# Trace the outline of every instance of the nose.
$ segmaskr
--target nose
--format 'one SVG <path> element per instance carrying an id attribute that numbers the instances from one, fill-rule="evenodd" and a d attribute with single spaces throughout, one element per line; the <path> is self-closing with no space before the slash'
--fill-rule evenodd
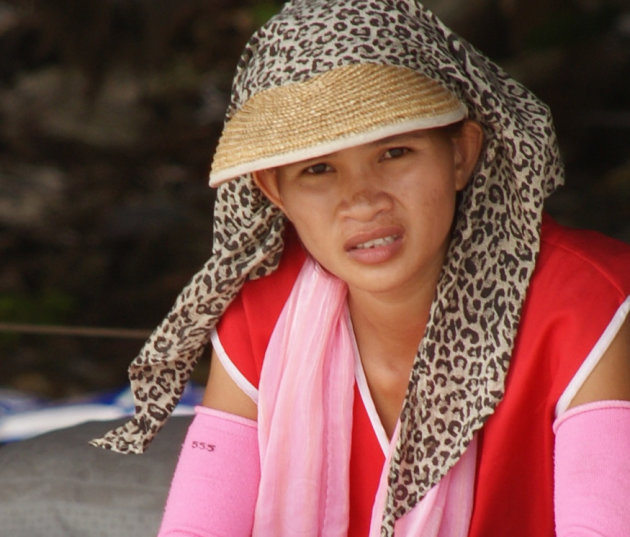
<path id="1" fill-rule="evenodd" d="M 392 208 L 392 197 L 383 189 L 384 181 L 379 172 L 369 165 L 362 166 L 358 165 L 344 171 L 340 179 L 340 199 L 339 208 L 343 217 L 367 221 L 381 213 L 386 212 Z"/>

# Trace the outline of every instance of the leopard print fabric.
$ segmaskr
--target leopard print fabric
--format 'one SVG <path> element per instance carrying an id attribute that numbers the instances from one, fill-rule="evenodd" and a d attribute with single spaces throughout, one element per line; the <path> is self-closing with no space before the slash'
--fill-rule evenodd
<path id="1" fill-rule="evenodd" d="M 252 95 L 272 87 L 301 81 L 343 65 L 369 62 L 411 68 L 441 82 L 467 106 L 471 118 L 482 124 L 487 141 L 473 177 L 462 194 L 451 241 L 426 330 L 414 364 L 402 413 L 400 433 L 388 475 L 389 489 L 381 532 L 385 536 L 393 535 L 394 522 L 412 508 L 452 467 L 501 399 L 524 299 L 537 257 L 543 200 L 563 181 L 563 172 L 550 113 L 530 92 L 449 29 L 418 2 L 411 0 L 294 0 L 251 38 L 237 67 L 227 119 Z M 247 175 L 219 186 L 215 213 L 213 257 L 182 292 L 168 316 L 149 339 L 129 370 L 137 405 L 135 417 L 128 424 L 94 443 L 123 452 L 140 452 L 147 446 L 175 405 L 212 328 L 246 279 L 263 276 L 276 268 L 282 249 L 283 218 L 263 197 Z"/>
<path id="2" fill-rule="evenodd" d="M 138 355 L 131 363 L 128 371 L 135 403 L 135 415 L 125 424 L 102 437 L 91 441 L 92 445 L 122 453 L 143 453 L 161 428 L 177 404 L 200 356 L 208 344 L 210 333 L 247 278 L 257 278 L 269 274 L 277 267 L 283 248 L 284 216 L 268 202 L 257 188 L 253 188 L 249 178 L 244 177 L 223 185 L 218 189 L 214 212 L 213 255 L 181 292 L 168 315 L 150 336 Z"/>

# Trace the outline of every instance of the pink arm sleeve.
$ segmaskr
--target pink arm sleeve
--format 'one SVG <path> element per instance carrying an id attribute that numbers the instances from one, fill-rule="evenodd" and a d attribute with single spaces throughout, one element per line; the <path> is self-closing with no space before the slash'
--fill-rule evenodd
<path id="1" fill-rule="evenodd" d="M 188 430 L 175 471 L 158 537 L 249 537 L 252 531 L 260 470 L 256 422 L 234 415 L 202 407 L 197 407 L 195 416 Z"/>
<path id="2" fill-rule="evenodd" d="M 630 536 L 630 401 L 603 401 L 578 406 L 561 415 L 553 425 L 556 434 L 555 449 L 555 509 L 557 537 L 615 537 Z"/>

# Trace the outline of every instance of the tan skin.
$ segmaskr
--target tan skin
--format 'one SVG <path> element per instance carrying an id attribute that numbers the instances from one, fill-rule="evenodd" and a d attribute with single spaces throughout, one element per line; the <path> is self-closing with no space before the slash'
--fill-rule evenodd
<path id="1" fill-rule="evenodd" d="M 443 151 L 449 165 L 448 181 L 452 180 L 452 195 L 463 188 L 471 176 L 482 147 L 483 135 L 479 125 L 467 120 L 458 133 L 448 135 L 446 144 L 439 140 L 427 146 L 425 141 L 393 140 L 389 145 L 343 150 L 320 159 L 259 172 L 254 175 L 255 181 L 271 202 L 280 208 L 294 225 L 308 250 L 329 270 L 349 282 L 349 309 L 362 363 L 375 406 L 387 434 L 391 437 L 406 393 L 410 371 L 425 327 L 439 272 L 446 250 L 446 244 L 437 243 L 434 251 L 428 261 L 416 261 L 416 266 L 422 266 L 422 285 L 408 286 L 402 275 L 390 288 L 377 288 L 370 285 L 372 273 L 367 271 L 366 278 L 355 277 L 350 266 L 347 273 L 343 262 L 338 270 L 334 259 L 330 260 L 317 249 L 323 241 L 316 233 L 311 233 L 296 207 L 303 207 L 300 196 L 314 184 L 326 184 L 332 172 L 326 170 L 318 179 L 318 183 L 312 183 L 311 175 L 301 184 L 303 166 L 312 166 L 319 174 L 323 162 L 333 171 L 336 183 L 343 177 L 344 191 L 339 190 L 339 197 L 348 195 L 347 189 L 356 188 L 353 177 L 380 169 L 355 166 L 354 162 L 370 162 L 371 155 L 389 151 L 388 156 L 399 156 L 390 149 L 400 142 L 426 152 L 427 148 Z M 573 399 L 570 406 L 600 400 L 615 399 L 630 400 L 630 319 L 626 321 L 599 363 Z M 202 404 L 255 420 L 257 416 L 257 406 L 231 379 L 213 352 L 211 363 L 211 371 Z M 386 202 L 380 199 L 378 186 L 355 204 L 362 204 L 358 209 L 341 206 L 340 212 L 348 211 L 353 219 L 359 210 L 363 218 L 369 204 L 384 204 L 382 210 L 387 211 Z M 379 160 L 377 166 L 400 166 L 399 162 Z M 381 272 L 372 278 L 380 282 Z M 295 194 L 300 203 L 293 203 Z M 315 198 L 321 194 L 313 190 Z M 318 211 L 317 204 L 310 211 Z M 295 188 L 296 180 L 301 187 Z M 322 203 L 329 203 L 322 197 Z"/>

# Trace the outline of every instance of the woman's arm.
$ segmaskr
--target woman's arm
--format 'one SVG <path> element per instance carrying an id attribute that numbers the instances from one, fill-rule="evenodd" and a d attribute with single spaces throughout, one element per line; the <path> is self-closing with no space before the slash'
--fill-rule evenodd
<path id="1" fill-rule="evenodd" d="M 599 362 L 571 402 L 569 409 L 555 421 L 554 430 L 556 434 L 555 449 L 555 503 L 556 533 L 558 537 L 618 537 L 630 535 L 630 432 L 630 319 L 626 319 L 617 335 Z"/>
<path id="2" fill-rule="evenodd" d="M 213 351 L 211 357 L 210 372 L 202 402 L 202 405 L 207 407 L 212 408 L 254 420 L 257 420 L 257 407 L 250 397 L 243 392 L 239 386 L 235 383 L 221 363 L 215 351 Z"/>
<path id="3" fill-rule="evenodd" d="M 607 400 L 630 400 L 630 315 L 629 315 L 614 339 L 593 370 L 576 394 L 569 405 L 569 408 L 596 401 Z"/>
<path id="4" fill-rule="evenodd" d="M 256 421 L 256 404 L 236 386 L 214 352 L 211 359 L 211 371 L 202 406 L 198 407 L 185 439 L 174 475 L 158 537 L 249 537 L 252 531 L 260 471 Z"/>

